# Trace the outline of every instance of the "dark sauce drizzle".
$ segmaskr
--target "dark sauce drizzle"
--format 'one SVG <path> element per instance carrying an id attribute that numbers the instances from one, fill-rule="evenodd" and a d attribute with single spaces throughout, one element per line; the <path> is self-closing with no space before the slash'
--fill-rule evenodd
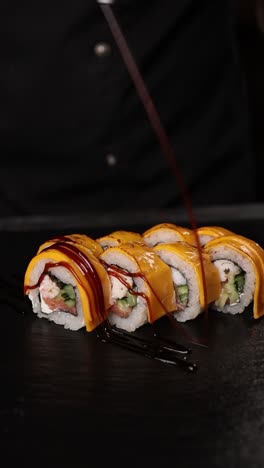
<path id="1" fill-rule="evenodd" d="M 142 278 L 151 290 L 157 301 L 158 301 L 164 312 L 171 322 L 174 327 L 184 336 L 187 341 L 200 345 L 205 345 L 201 341 L 194 338 L 188 331 L 184 329 L 176 319 L 173 314 L 174 311 L 168 311 L 149 282 L 145 275 L 141 272 L 135 273 L 128 272 L 124 269 L 116 265 L 112 265 L 109 274 L 116 277 L 128 290 L 132 294 L 143 297 L 147 301 L 150 318 L 150 322 L 153 323 L 152 308 L 148 296 L 142 292 L 136 291 L 132 289 L 129 283 L 125 280 L 124 276 L 128 276 L 134 278 L 138 277 Z M 110 266 L 101 259 L 100 261 L 104 266 L 107 270 Z M 154 336 L 157 337 L 157 335 L 154 331 Z"/>
<path id="2" fill-rule="evenodd" d="M 107 317 L 107 311 L 105 310 L 103 289 L 100 279 L 96 270 L 87 256 L 74 245 L 60 241 L 43 249 L 48 252 L 49 249 L 55 249 L 65 254 L 77 265 L 81 272 L 90 284 L 93 292 L 96 306 L 96 312 L 101 314 L 102 323 L 96 328 L 97 336 L 102 342 L 114 344 L 140 354 L 146 357 L 171 365 L 177 365 L 189 371 L 193 371 L 197 369 L 196 364 L 187 360 L 187 356 L 191 351 L 190 349 L 174 342 L 169 342 L 159 337 L 155 340 L 150 340 L 136 336 L 120 330 L 115 327 L 112 327 Z M 42 272 L 37 283 L 30 286 L 25 284 L 24 291 L 25 295 L 31 289 L 37 288 L 50 267 L 63 266 L 70 270 L 80 284 L 85 288 L 85 284 L 81 282 L 80 278 L 68 262 L 62 261 L 54 263 L 47 263 Z M 138 273 L 137 276 L 145 276 Z M 148 300 L 145 294 L 144 299 Z"/>
<path id="3" fill-rule="evenodd" d="M 150 357 L 164 361 L 169 361 L 170 359 L 169 353 L 179 353 L 185 355 L 183 360 L 178 358 L 177 359 L 177 363 L 186 366 L 190 370 L 194 370 L 198 367 L 194 363 L 186 362 L 186 355 L 191 354 L 191 348 L 178 344 L 171 340 L 165 339 L 154 334 L 156 341 L 147 341 L 144 339 L 121 330 L 115 329 L 118 335 L 127 338 L 130 348 L 135 340 L 136 340 L 142 344 L 144 348 L 142 353 Z M 172 314 L 166 308 L 150 284 L 145 275 L 141 272 L 131 273 L 120 267 L 112 264 L 109 266 L 105 261 L 101 260 L 102 265 L 107 269 L 109 274 L 117 278 L 129 291 L 132 294 L 143 297 L 146 301 L 150 312 L 150 321 L 152 324 L 153 315 L 151 305 L 149 298 L 145 293 L 132 289 L 130 285 L 123 276 L 129 276 L 133 278 L 141 278 L 146 282 L 154 295 L 166 314 L 170 316 Z M 158 341 L 160 344 L 156 345 Z"/>
<path id="4" fill-rule="evenodd" d="M 95 312 L 98 313 L 103 314 L 105 309 L 104 302 L 104 297 L 101 282 L 99 277 L 94 267 L 87 256 L 80 250 L 75 245 L 61 241 L 60 241 L 50 246 L 46 247 L 43 251 L 47 251 L 51 248 L 63 253 L 71 259 L 78 267 L 84 277 L 91 284 L 91 288 L 93 292 L 96 307 L 96 311 L 91 310 L 91 315 Z M 76 273 L 74 269 L 71 266 L 69 262 L 62 261 L 55 263 L 48 263 L 46 264 L 37 284 L 30 286 L 26 285 L 24 289 L 25 295 L 29 289 L 34 289 L 38 287 L 44 276 L 49 269 L 49 268 L 59 266 L 64 266 L 71 271 L 71 272 L 76 279 L 83 287 L 85 290 L 85 283 L 81 281 L 80 277 Z M 101 316 L 104 320 L 105 315 Z M 93 314 L 91 318 L 94 318 Z"/>

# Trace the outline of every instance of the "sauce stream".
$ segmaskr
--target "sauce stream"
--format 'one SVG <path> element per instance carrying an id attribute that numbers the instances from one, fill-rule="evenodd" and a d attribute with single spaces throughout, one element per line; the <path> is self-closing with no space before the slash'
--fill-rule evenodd
<path id="1" fill-rule="evenodd" d="M 179 169 L 174 151 L 156 108 L 148 90 L 126 40 L 122 31 L 114 14 L 110 4 L 100 3 L 100 7 L 111 31 L 130 76 L 134 84 L 139 97 L 141 100 L 159 143 L 164 156 L 168 161 L 178 184 L 181 195 L 186 208 L 193 231 L 200 258 L 204 295 L 205 308 L 204 313 L 206 320 L 206 326 L 208 321 L 208 298 L 206 285 L 205 272 L 202 255 L 200 240 L 197 231 L 197 226 L 189 194 L 185 188 L 182 173 Z M 207 334 L 207 325 L 206 327 L 206 336 Z"/>

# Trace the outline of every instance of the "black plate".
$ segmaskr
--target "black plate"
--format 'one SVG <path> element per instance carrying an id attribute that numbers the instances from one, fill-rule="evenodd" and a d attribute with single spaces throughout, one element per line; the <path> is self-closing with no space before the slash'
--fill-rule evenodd
<path id="1" fill-rule="evenodd" d="M 176 466 L 237 467 L 263 467 L 264 457 L 263 439 L 264 415 L 263 380 L 264 372 L 264 319 L 253 320 L 251 306 L 242 315 L 232 316 L 209 311 L 208 322 L 204 315 L 176 329 L 165 316 L 154 326 L 145 326 L 138 332 L 141 336 L 152 337 L 153 331 L 192 348 L 191 360 L 197 364 L 197 371 L 189 372 L 179 367 L 164 364 L 111 344 L 101 342 L 94 333 L 87 333 L 84 329 L 74 333 L 46 320 L 39 319 L 32 313 L 30 303 L 23 297 L 23 275 L 27 265 L 40 243 L 55 235 L 81 231 L 94 237 L 119 229 L 130 229 L 141 231 L 156 223 L 166 221 L 187 225 L 186 217 L 170 212 L 156 213 L 135 213 L 133 217 L 115 213 L 100 217 L 71 216 L 64 218 L 3 219 L 0 224 L 1 260 L 1 401 L 0 406 L 1 426 L 1 439 L 10 462 L 24 462 L 31 466 L 99 466 L 108 464 L 127 465 L 166 466 L 171 463 Z M 217 224 L 249 237 L 264 245 L 264 206 L 214 207 L 198 211 L 197 221 L 201 224 Z M 194 342 L 203 342 L 206 336 L 206 347 Z"/>

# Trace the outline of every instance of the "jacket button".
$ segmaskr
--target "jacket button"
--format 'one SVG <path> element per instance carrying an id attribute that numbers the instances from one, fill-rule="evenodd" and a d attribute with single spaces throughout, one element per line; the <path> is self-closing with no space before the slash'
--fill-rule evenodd
<path id="1" fill-rule="evenodd" d="M 113 166 L 117 163 L 117 159 L 115 155 L 113 154 L 107 154 L 106 157 L 106 161 L 109 166 Z"/>
<path id="2" fill-rule="evenodd" d="M 98 42 L 94 47 L 94 51 L 97 56 L 100 57 L 104 57 L 110 55 L 111 52 L 111 48 L 109 44 L 104 42 Z"/>

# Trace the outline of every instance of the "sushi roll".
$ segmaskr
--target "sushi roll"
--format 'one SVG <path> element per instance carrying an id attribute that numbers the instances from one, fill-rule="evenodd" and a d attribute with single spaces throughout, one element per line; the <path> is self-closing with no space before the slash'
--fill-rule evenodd
<path id="1" fill-rule="evenodd" d="M 196 231 L 198 236 L 199 236 L 200 244 L 202 247 L 208 242 L 213 239 L 217 238 L 223 235 L 227 235 L 234 234 L 233 232 L 225 228 L 218 226 L 199 226 Z"/>
<path id="2" fill-rule="evenodd" d="M 150 228 L 143 232 L 142 236 L 147 246 L 152 247 L 158 244 L 163 243 L 171 243 L 180 241 L 184 241 L 196 246 L 196 240 L 195 235 L 192 230 L 184 227 L 178 226 L 176 224 L 168 223 L 160 223 Z"/>
<path id="3" fill-rule="evenodd" d="M 226 235 L 210 241 L 203 247 L 210 256 L 212 262 L 218 269 L 221 281 L 221 292 L 218 298 L 212 305 L 213 309 L 226 313 L 235 314 L 243 313 L 246 308 L 253 302 L 253 317 L 257 319 L 264 315 L 264 251 L 261 246 L 252 240 L 240 235 Z"/>
<path id="4" fill-rule="evenodd" d="M 24 277 L 24 292 L 30 299 L 33 311 L 38 317 L 47 319 L 75 331 L 85 326 L 87 331 L 91 331 L 105 320 L 110 298 L 110 281 L 105 269 L 95 255 L 81 243 L 67 242 L 62 239 L 51 243 L 44 247 L 32 258 L 27 267 Z"/>
<path id="5" fill-rule="evenodd" d="M 165 264 L 153 250 L 137 243 L 123 243 L 118 246 L 106 248 L 99 258 L 105 267 L 110 279 L 111 285 L 111 304 L 108 310 L 108 317 L 110 324 L 127 331 L 132 332 L 147 323 L 152 323 L 161 317 L 175 310 L 176 305 L 175 298 L 175 293 L 169 267 Z"/>
<path id="6" fill-rule="evenodd" d="M 135 242 L 140 244 L 145 245 L 144 239 L 143 238 L 141 234 L 136 232 L 123 230 L 117 230 L 107 235 L 97 238 L 96 240 L 103 249 L 107 248 L 111 246 L 117 246 L 122 243 L 131 242 Z"/>
<path id="7" fill-rule="evenodd" d="M 208 254 L 204 253 L 202 250 L 199 254 L 199 249 L 185 242 L 178 242 L 174 243 L 165 243 L 154 246 L 153 250 L 158 254 L 162 261 L 170 267 L 171 275 L 175 289 L 177 310 L 173 316 L 180 322 L 184 322 L 195 319 L 198 315 L 204 311 L 207 306 L 218 298 L 221 290 L 221 285 L 218 270 L 212 263 Z M 202 270 L 200 253 L 202 256 L 204 275 Z M 204 284 L 204 279 L 205 277 L 205 287 Z"/>

